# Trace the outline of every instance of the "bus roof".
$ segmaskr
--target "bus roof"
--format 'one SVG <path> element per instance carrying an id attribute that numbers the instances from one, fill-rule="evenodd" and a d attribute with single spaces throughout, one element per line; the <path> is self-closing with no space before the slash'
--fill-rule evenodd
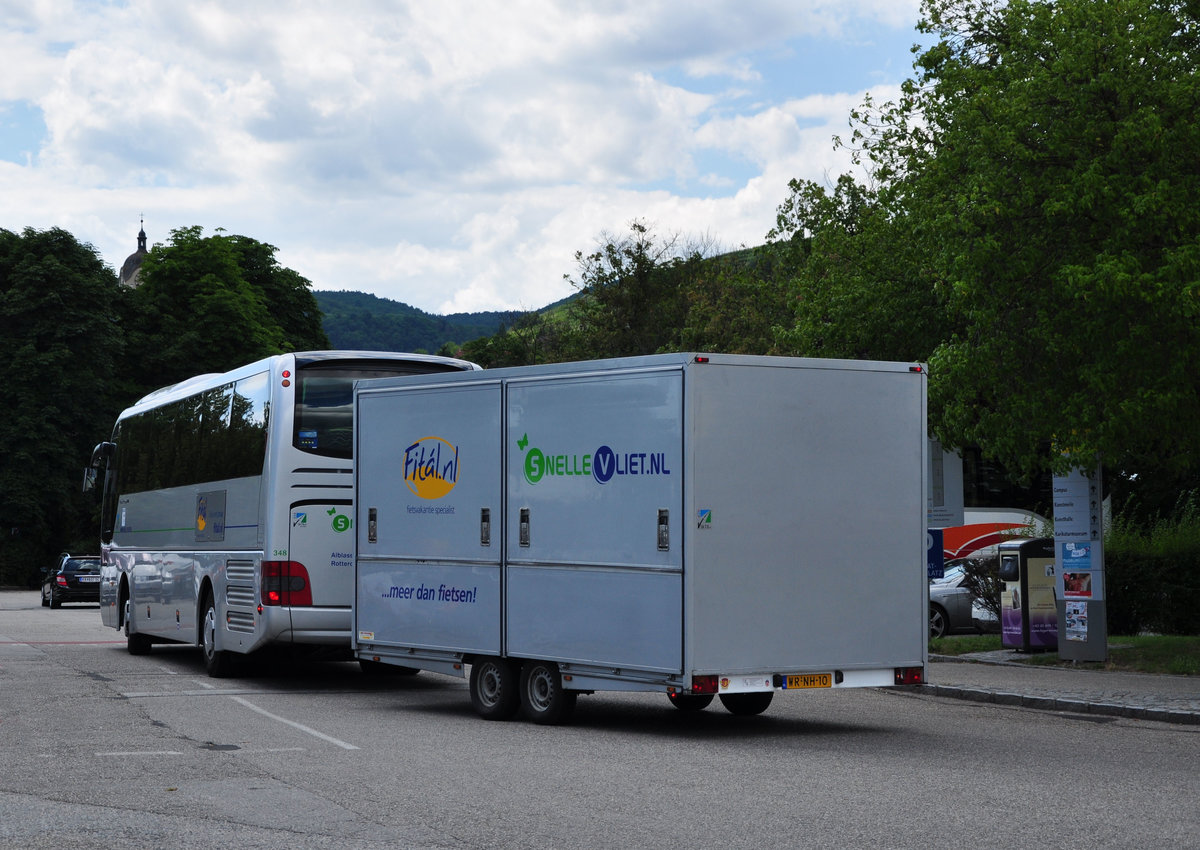
<path id="1" fill-rule="evenodd" d="M 329 361 L 386 360 L 446 365 L 466 371 L 473 371 L 482 369 L 476 364 L 465 360 L 428 354 L 361 350 L 326 350 L 318 351 L 291 352 L 267 357 L 222 373 L 204 373 L 152 391 L 136 401 L 126 411 L 147 406 L 156 406 L 156 402 L 188 396 L 192 391 L 208 386 L 218 385 L 268 368 L 271 363 L 282 357 L 294 356 L 298 367 Z"/>

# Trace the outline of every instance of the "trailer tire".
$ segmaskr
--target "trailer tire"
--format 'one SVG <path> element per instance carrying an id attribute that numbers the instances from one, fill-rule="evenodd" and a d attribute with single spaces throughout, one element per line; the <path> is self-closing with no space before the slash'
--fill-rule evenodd
<path id="1" fill-rule="evenodd" d="M 205 593 L 202 610 L 201 631 L 200 643 L 206 671 L 211 678 L 223 678 L 229 676 L 232 672 L 233 662 L 229 652 L 216 649 L 217 612 L 211 590 Z"/>
<path id="2" fill-rule="evenodd" d="M 668 697 L 671 703 L 678 709 L 687 712 L 694 712 L 702 710 L 708 707 L 713 700 L 714 695 L 710 694 L 690 694 L 668 693 Z"/>
<path id="3" fill-rule="evenodd" d="M 529 661 L 522 667 L 520 683 L 521 712 L 526 719 L 541 725 L 553 725 L 565 722 L 573 713 L 578 695 L 576 691 L 564 689 L 557 663 L 546 661 Z"/>
<path id="4" fill-rule="evenodd" d="M 721 694 L 720 699 L 725 708 L 734 715 L 747 716 L 761 714 L 771 703 L 773 696 L 773 691 L 727 694 Z"/>
<path id="5" fill-rule="evenodd" d="M 485 657 L 476 660 L 471 666 L 470 683 L 470 697 L 472 705 L 479 716 L 486 720 L 508 720 L 515 716 L 521 706 L 521 675 L 517 666 L 507 659 Z"/>

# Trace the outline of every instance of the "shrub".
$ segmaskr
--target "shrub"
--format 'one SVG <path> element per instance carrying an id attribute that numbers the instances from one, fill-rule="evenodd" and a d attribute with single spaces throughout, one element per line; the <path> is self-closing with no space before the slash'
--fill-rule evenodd
<path id="1" fill-rule="evenodd" d="M 1145 631 L 1167 634 L 1200 634 L 1200 490 L 1182 493 L 1171 515 L 1144 526 L 1120 517 L 1114 519 L 1105 542 L 1106 607 L 1109 632 L 1113 634 L 1136 634 Z"/>

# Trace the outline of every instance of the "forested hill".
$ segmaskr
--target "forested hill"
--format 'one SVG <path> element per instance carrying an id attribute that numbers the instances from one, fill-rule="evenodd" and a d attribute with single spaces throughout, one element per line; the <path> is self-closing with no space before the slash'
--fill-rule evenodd
<path id="1" fill-rule="evenodd" d="M 313 291 L 323 315 L 323 327 L 334 349 L 400 351 L 438 353 L 444 344 L 452 343 L 457 345 L 483 337 L 494 335 L 502 325 L 511 325 L 518 314 L 507 312 L 464 313 L 441 316 L 427 313 L 403 303 L 378 297 L 368 293 L 348 291 Z"/>

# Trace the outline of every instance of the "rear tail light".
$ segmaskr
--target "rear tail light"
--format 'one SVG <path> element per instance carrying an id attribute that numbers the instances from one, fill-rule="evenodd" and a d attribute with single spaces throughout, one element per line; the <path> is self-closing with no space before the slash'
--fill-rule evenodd
<path id="1" fill-rule="evenodd" d="M 311 587 L 307 570 L 301 563 L 293 561 L 262 561 L 261 603 L 265 606 L 313 606 Z"/>
<path id="2" fill-rule="evenodd" d="M 896 668 L 895 673 L 895 685 L 919 685 L 924 684 L 924 672 L 923 667 L 912 667 Z"/>
<path id="3" fill-rule="evenodd" d="M 68 587 L 68 582 L 66 577 L 62 575 L 58 575 L 56 578 L 56 584 L 62 587 Z"/>
<path id="4" fill-rule="evenodd" d="M 691 693 L 696 694 L 716 694 L 718 691 L 718 677 L 714 675 L 706 675 L 704 676 L 693 676 L 691 686 Z"/>

